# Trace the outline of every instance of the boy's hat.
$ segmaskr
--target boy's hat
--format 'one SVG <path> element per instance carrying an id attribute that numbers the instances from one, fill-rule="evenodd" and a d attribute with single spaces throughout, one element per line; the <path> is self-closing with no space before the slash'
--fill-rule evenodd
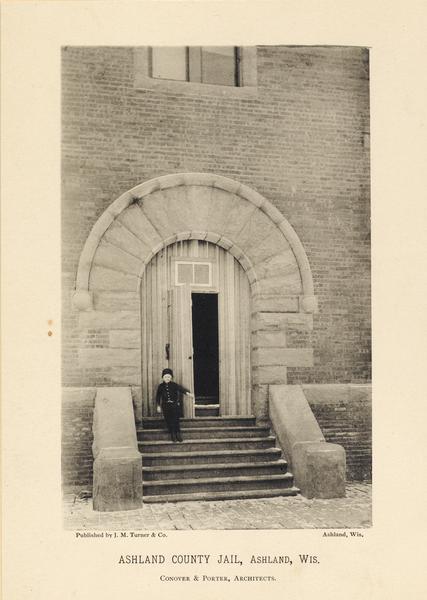
<path id="1" fill-rule="evenodd" d="M 162 373 L 162 377 L 167 374 L 170 374 L 173 378 L 173 373 L 172 369 L 166 368 L 164 369 L 163 369 Z"/>

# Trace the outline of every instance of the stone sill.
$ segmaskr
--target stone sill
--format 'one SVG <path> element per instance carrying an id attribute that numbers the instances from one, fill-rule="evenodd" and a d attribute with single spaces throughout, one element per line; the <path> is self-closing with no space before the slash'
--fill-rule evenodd
<path id="1" fill-rule="evenodd" d="M 140 75 L 135 82 L 134 89 L 136 93 L 146 91 L 162 93 L 175 93 L 192 96 L 199 96 L 233 98 L 254 98 L 258 96 L 258 88 L 254 86 L 244 86 L 240 87 L 226 86 L 211 84 L 154 79 Z"/>

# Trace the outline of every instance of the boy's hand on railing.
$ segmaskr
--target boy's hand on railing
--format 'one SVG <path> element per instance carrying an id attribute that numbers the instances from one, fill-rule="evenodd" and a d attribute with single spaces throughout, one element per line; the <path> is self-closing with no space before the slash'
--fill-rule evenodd
<path id="1" fill-rule="evenodd" d="M 161 408 L 158 404 L 156 409 L 157 413 L 160 413 L 161 412 Z"/>

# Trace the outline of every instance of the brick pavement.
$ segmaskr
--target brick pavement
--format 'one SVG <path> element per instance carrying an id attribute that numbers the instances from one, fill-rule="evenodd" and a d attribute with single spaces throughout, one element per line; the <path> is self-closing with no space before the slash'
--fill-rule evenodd
<path id="1" fill-rule="evenodd" d="M 301 496 L 258 499 L 219 501 L 206 501 L 154 504 L 145 504 L 141 509 L 108 513 L 95 512 L 92 508 L 92 499 L 85 497 L 85 490 L 68 491 L 64 496 L 64 525 L 66 529 L 79 530 L 132 530 L 147 529 L 151 530 L 254 529 L 342 528 L 371 527 L 371 485 L 367 483 L 348 483 L 345 498 L 323 500 L 319 499 L 309 500 Z"/>

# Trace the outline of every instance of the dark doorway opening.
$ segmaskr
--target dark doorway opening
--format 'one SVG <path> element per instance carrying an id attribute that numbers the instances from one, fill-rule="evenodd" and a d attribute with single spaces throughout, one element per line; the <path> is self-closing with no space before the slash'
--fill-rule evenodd
<path id="1" fill-rule="evenodd" d="M 197 404 L 204 404 L 209 405 L 218 403 L 219 393 L 219 355 L 218 332 L 218 294 L 192 293 L 192 314 L 193 348 L 194 387 Z"/>

